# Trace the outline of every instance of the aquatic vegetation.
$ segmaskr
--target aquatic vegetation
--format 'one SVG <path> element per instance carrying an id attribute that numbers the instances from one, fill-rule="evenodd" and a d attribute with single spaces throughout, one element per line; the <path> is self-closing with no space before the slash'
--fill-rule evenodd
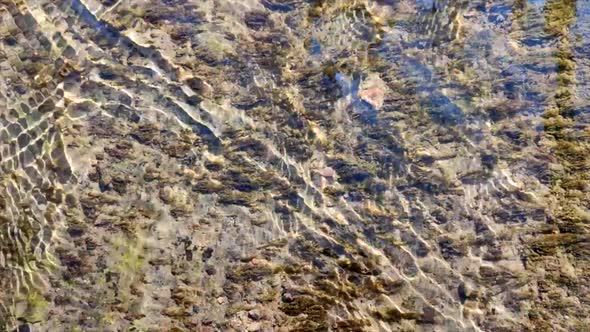
<path id="1" fill-rule="evenodd" d="M 26 299 L 24 299 L 26 307 L 26 309 L 21 316 L 25 321 L 30 322 L 37 322 L 45 320 L 47 317 L 48 311 L 50 304 L 42 295 L 35 291 L 30 291 L 27 295 Z"/>

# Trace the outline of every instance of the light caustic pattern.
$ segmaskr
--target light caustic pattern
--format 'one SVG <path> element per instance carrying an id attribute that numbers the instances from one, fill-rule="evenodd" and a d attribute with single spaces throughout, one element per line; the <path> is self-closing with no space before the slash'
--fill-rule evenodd
<path id="1" fill-rule="evenodd" d="M 582 275 L 588 275 L 588 98 L 588 4 L 583 1 L 399 1 L 287 0 L 9 1 L 0 1 L 0 102 L 0 288 L 0 323 L 7 330 L 28 328 L 43 331 L 467 331 L 585 330 L 588 326 L 588 296 Z"/>

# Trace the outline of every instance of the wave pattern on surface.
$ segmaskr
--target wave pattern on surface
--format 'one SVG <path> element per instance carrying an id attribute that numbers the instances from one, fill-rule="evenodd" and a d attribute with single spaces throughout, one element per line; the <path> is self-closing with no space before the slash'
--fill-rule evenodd
<path id="1" fill-rule="evenodd" d="M 587 134 L 588 104 L 582 97 L 589 67 L 582 61 L 590 39 L 583 21 L 580 2 L 552 0 L 541 6 L 524 1 L 414 1 L 183 0 L 165 1 L 33 0 L 0 2 L 0 67 L 2 71 L 0 125 L 0 288 L 0 324 L 10 329 L 30 325 L 39 330 L 252 331 L 525 331 L 557 326 L 557 330 L 583 330 L 589 324 L 583 276 L 588 270 Z"/>

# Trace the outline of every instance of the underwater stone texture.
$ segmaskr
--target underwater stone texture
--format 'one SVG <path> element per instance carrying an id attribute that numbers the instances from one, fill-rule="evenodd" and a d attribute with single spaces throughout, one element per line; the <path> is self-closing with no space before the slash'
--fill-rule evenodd
<path id="1" fill-rule="evenodd" d="M 525 1 L 294 0 L 0 1 L 0 330 L 48 331 L 589 331 L 589 136 L 590 2 L 567 0 Z"/>

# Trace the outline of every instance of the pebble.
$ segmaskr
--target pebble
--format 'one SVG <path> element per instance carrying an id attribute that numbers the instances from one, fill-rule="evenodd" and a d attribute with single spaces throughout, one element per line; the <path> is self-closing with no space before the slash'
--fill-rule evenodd
<path id="1" fill-rule="evenodd" d="M 255 265 L 260 265 L 265 263 L 265 260 L 257 258 L 253 258 L 251 261 L 252 264 Z"/>
<path id="2" fill-rule="evenodd" d="M 253 332 L 254 331 L 260 331 L 261 329 L 261 323 L 257 322 L 253 322 L 253 323 L 248 324 L 247 329 L 247 331 Z"/>
<path id="3" fill-rule="evenodd" d="M 261 319 L 262 317 L 260 311 L 257 309 L 253 309 L 248 312 L 248 317 L 253 320 L 257 321 Z"/>
<path id="4" fill-rule="evenodd" d="M 18 332 L 32 332 L 32 329 L 30 325 L 26 324 L 22 325 L 21 324 L 18 328 Z"/>
<path id="5" fill-rule="evenodd" d="M 326 177 L 332 178 L 333 177 L 337 174 L 336 173 L 334 169 L 330 167 L 326 167 L 317 171 L 321 176 Z"/>
<path id="6" fill-rule="evenodd" d="M 379 110 L 383 106 L 385 98 L 386 85 L 384 81 L 380 78 L 378 74 L 374 73 L 368 76 L 361 84 L 360 89 L 358 96 L 363 100 L 371 105 L 374 109 Z"/>
<path id="7" fill-rule="evenodd" d="M 282 301 L 288 303 L 293 301 L 294 299 L 293 295 L 287 292 L 288 293 L 283 293 L 282 297 Z"/>

